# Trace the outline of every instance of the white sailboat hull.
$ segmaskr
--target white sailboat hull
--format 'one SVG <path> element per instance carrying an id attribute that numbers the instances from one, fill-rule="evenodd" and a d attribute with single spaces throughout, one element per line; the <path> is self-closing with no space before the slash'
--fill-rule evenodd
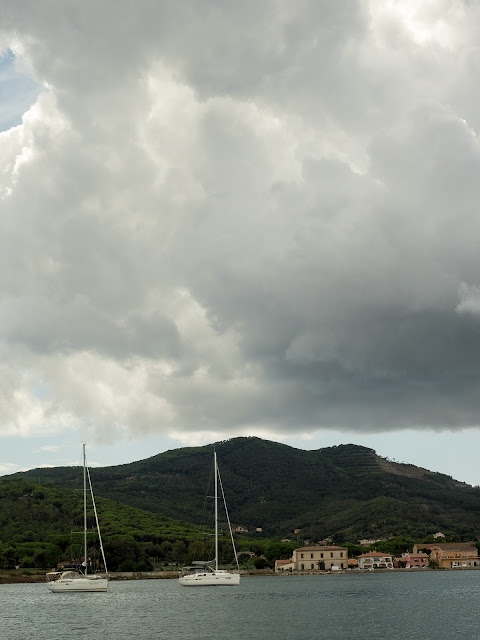
<path id="1" fill-rule="evenodd" d="M 206 573 L 197 573 L 181 576 L 179 578 L 179 584 L 183 586 L 195 587 L 202 586 L 235 586 L 239 585 L 240 579 L 240 574 L 236 573 L 229 573 L 225 571 L 213 571 Z"/>
<path id="2" fill-rule="evenodd" d="M 106 592 L 108 587 L 108 578 L 82 577 L 79 578 L 71 579 L 60 579 L 47 583 L 47 586 L 50 591 L 55 593 L 72 592 Z"/>

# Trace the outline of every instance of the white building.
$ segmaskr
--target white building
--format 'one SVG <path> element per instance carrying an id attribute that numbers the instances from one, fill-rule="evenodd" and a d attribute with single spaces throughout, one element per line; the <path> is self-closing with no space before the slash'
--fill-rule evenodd
<path id="1" fill-rule="evenodd" d="M 372 569 L 389 568 L 393 568 L 393 557 L 387 554 L 383 554 L 379 552 L 371 552 L 357 556 L 358 564 L 358 569 Z"/>

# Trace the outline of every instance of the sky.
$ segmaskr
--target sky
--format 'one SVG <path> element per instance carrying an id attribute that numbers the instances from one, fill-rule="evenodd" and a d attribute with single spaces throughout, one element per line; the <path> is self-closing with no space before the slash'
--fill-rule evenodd
<path id="1" fill-rule="evenodd" d="M 182 446 L 194 446 L 238 436 L 254 435 L 308 450 L 351 442 L 374 448 L 380 455 L 445 473 L 470 484 L 480 484 L 477 455 L 480 445 L 480 147 L 479 138 L 480 6 L 467 0 L 331 0 L 196 1 L 56 0 L 47 2 L 3 0 L 0 10 L 0 475 L 38 466 L 79 464 L 82 440 L 88 443 L 91 464 L 122 464 Z"/>

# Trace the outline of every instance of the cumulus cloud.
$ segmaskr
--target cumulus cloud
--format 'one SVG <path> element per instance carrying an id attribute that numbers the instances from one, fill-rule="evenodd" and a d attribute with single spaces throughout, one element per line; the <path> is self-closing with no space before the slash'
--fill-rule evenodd
<path id="1" fill-rule="evenodd" d="M 0 46 L 11 49 L 43 90 L 20 124 L 0 133 L 1 218 L 0 323 L 1 374 L 0 419 L 4 434 L 50 433 L 80 426 L 105 442 L 117 436 L 163 432 L 183 442 L 198 442 L 208 434 L 307 434 L 327 428 L 373 431 L 403 428 L 459 428 L 478 424 L 478 286 L 480 259 L 477 245 L 480 153 L 477 78 L 479 9 L 472 5 L 436 0 L 421 4 L 368 1 L 328 2 L 202 3 L 141 2 L 24 4 L 4 1 Z"/>

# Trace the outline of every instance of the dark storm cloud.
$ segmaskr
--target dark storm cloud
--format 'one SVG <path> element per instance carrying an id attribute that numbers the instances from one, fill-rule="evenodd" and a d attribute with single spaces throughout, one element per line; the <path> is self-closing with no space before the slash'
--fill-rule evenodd
<path id="1" fill-rule="evenodd" d="M 437 429 L 477 425 L 480 341 L 478 179 L 480 164 L 476 78 L 477 9 L 439 0 L 419 9 L 414 3 L 273 1 L 262 3 L 108 3 L 3 3 L 0 43 L 22 58 L 45 89 L 18 127 L 2 133 L 2 240 L 0 348 L 2 354 L 0 407 L 6 432 L 29 433 L 50 424 L 94 424 L 107 438 L 118 426 L 134 433 L 161 431 L 188 438 L 197 432 L 286 434 L 332 427 L 374 431 L 415 426 Z M 49 393 L 35 393 L 41 384 Z"/>

